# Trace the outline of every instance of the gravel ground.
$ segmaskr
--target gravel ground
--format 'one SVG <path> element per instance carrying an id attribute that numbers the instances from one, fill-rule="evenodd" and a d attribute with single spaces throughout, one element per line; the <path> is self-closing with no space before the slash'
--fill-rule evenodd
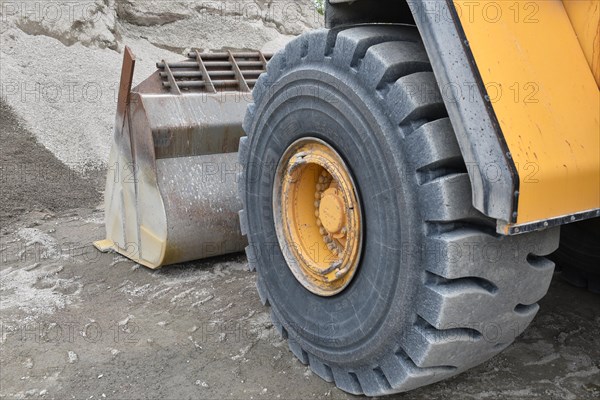
<path id="1" fill-rule="evenodd" d="M 37 143 L 36 139 L 24 128 L 24 124 L 6 103 L 0 101 L 0 118 L 2 125 L 0 132 L 0 141 L 2 145 L 0 153 L 0 183 L 3 187 L 0 191 L 0 227 L 4 227 L 19 218 L 22 214 L 30 211 L 41 212 L 56 212 L 74 208 L 93 208 L 99 203 L 101 194 L 98 190 L 102 185 L 104 172 L 98 171 L 83 177 L 60 162 L 49 150 Z"/>
<path id="2" fill-rule="evenodd" d="M 243 255 L 234 255 L 151 271 L 117 255 L 98 253 L 90 243 L 104 237 L 102 206 L 98 194 L 98 179 L 72 174 L 72 179 L 48 179 L 42 184 L 34 180 L 9 183 L 10 197 L 3 192 L 0 214 L 5 216 L 0 231 L 0 398 L 113 399 L 263 398 L 268 399 L 310 398 L 343 399 L 351 397 L 313 375 L 308 368 L 295 359 L 270 322 L 269 309 L 262 306 L 254 287 L 255 274 L 246 270 L 247 264 Z M 503 353 L 484 364 L 450 380 L 392 398 L 413 399 L 598 399 L 600 394 L 600 300 L 598 296 L 567 285 L 557 275 L 547 296 L 540 302 L 541 310 L 531 327 Z M 61 177 L 66 168 L 41 147 L 6 106 L 2 105 L 2 143 L 12 143 L 0 151 L 3 160 L 28 161 L 32 154 L 46 161 L 48 176 Z"/>

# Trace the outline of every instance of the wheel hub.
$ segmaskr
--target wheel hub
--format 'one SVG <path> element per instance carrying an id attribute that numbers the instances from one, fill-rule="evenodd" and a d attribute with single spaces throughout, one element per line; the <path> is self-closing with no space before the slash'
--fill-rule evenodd
<path id="1" fill-rule="evenodd" d="M 325 192 L 321 193 L 321 201 L 317 201 L 318 205 L 318 216 L 322 225 L 329 234 L 339 234 L 346 222 L 347 219 L 345 210 L 348 206 L 346 204 L 342 195 L 337 188 L 328 188 Z"/>
<path id="2" fill-rule="evenodd" d="M 296 278 L 304 287 L 316 294 L 323 296 L 330 296 L 340 292 L 349 284 L 358 267 L 362 243 L 362 232 L 361 211 L 356 188 L 348 168 L 340 156 L 331 146 L 316 138 L 305 138 L 294 143 L 287 149 L 278 166 L 274 188 L 273 207 L 278 240 L 289 267 Z"/>

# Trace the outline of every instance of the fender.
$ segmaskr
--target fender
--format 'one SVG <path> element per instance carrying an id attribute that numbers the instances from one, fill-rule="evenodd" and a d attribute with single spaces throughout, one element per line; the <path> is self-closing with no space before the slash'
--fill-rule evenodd
<path id="1" fill-rule="evenodd" d="M 474 206 L 484 214 L 497 220 L 497 232 L 503 234 L 516 234 L 593 217 L 600 216 L 600 93 L 595 78 L 599 73 L 597 40 L 592 33 L 600 29 L 600 7 L 591 0 L 574 1 L 560 0 L 517 2 L 430 0 L 421 1 L 385 0 L 363 0 L 358 1 L 330 0 L 326 10 L 326 23 L 331 29 L 347 24 L 383 22 L 415 24 L 420 31 L 448 110 L 470 177 Z M 383 19 L 377 20 L 387 6 L 389 11 Z"/>

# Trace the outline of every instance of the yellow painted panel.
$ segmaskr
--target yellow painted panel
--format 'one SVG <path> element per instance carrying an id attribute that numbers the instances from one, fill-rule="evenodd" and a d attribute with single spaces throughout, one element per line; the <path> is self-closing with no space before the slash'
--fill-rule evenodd
<path id="1" fill-rule="evenodd" d="M 597 84 L 600 88 L 600 0 L 563 0 L 563 4 L 565 8 L 586 58 L 595 78 Z"/>
<path id="2" fill-rule="evenodd" d="M 600 92 L 561 0 L 529 1 L 454 1 L 457 11 L 507 144 L 517 167 L 520 181 L 517 225 L 600 208 Z"/>

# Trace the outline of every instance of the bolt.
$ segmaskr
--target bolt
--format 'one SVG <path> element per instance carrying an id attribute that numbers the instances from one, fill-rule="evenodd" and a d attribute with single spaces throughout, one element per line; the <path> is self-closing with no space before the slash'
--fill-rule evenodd
<path id="1" fill-rule="evenodd" d="M 326 235 L 326 231 L 322 226 L 319 230 L 321 235 L 323 236 Z M 320 225 L 320 220 L 317 220 L 317 224 Z"/>
<path id="2" fill-rule="evenodd" d="M 315 208 L 319 208 L 320 204 L 320 200 L 319 202 L 318 200 L 314 202 L 314 204 Z"/>
<path id="3" fill-rule="evenodd" d="M 318 219 L 319 215 L 319 210 L 316 210 L 315 213 L 315 217 L 317 217 Z"/>
<path id="4" fill-rule="evenodd" d="M 339 271 L 336 271 L 335 275 L 337 279 L 339 279 L 344 276 L 347 271 L 341 270 L 337 270 Z"/>

